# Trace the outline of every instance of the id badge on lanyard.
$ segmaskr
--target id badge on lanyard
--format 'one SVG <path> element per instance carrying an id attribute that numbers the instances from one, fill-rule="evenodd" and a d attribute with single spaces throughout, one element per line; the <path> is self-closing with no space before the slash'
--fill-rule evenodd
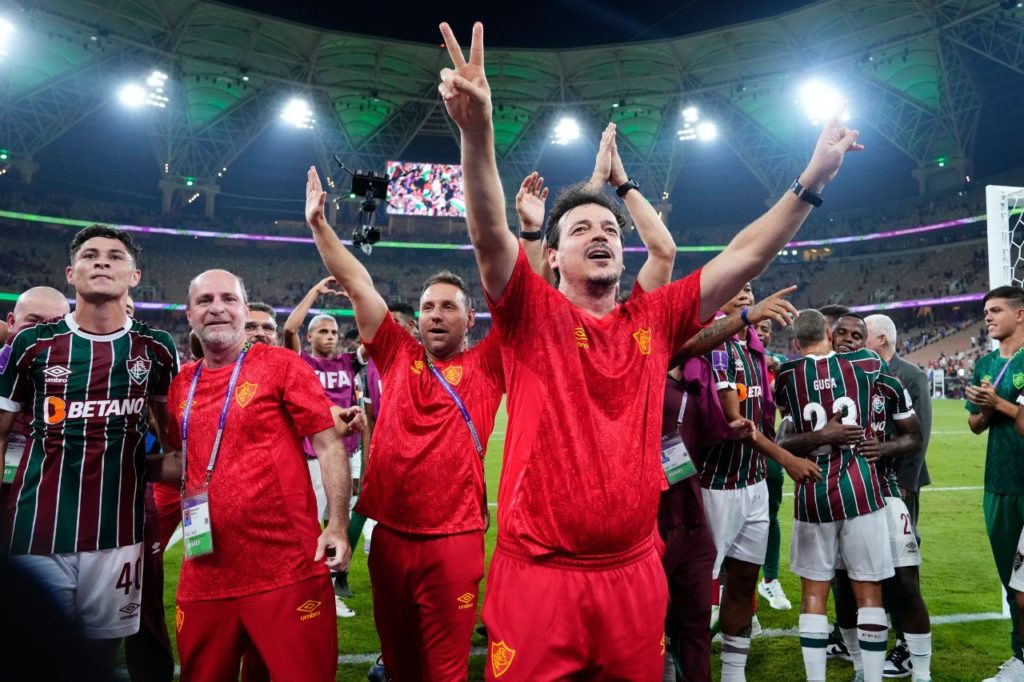
<path id="1" fill-rule="evenodd" d="M 210 517 L 208 491 L 206 487 L 196 489 L 186 492 L 182 499 L 182 514 L 184 553 L 186 559 L 192 559 L 213 553 L 213 544 L 212 527 Z"/>
<path id="2" fill-rule="evenodd" d="M 661 462 L 665 476 L 670 486 L 693 476 L 696 472 L 696 468 L 688 451 L 679 434 L 680 429 L 687 402 L 688 395 L 684 391 L 682 395 L 675 433 L 661 437 Z"/>
<path id="3" fill-rule="evenodd" d="M 214 550 L 209 498 L 209 484 L 213 474 L 223 435 L 231 401 L 245 356 L 251 345 L 246 343 L 236 360 L 220 415 L 218 428 L 212 448 L 204 485 L 186 489 L 188 438 L 191 412 L 196 390 L 203 365 L 200 363 L 192 380 L 182 418 L 182 481 L 181 481 L 184 552 L 185 559 L 192 559 L 212 554 Z"/>

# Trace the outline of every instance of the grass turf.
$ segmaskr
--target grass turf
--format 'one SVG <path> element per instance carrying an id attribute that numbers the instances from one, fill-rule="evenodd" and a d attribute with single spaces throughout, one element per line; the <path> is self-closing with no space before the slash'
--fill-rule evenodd
<path id="1" fill-rule="evenodd" d="M 959 401 L 936 401 L 928 463 L 933 485 L 922 494 L 920 528 L 923 555 L 922 590 L 932 617 L 1001 611 L 1001 593 L 984 526 L 982 503 L 985 437 L 972 435 L 966 426 L 966 413 Z M 976 682 L 995 673 L 997 666 L 1009 656 L 1009 620 L 941 624 L 933 626 L 933 678 L 947 682 Z M 341 656 L 379 653 L 379 644 L 374 627 L 365 552 L 361 541 L 354 553 L 349 581 L 356 595 L 346 603 L 358 613 L 354 618 L 338 619 L 339 648 Z M 747 669 L 750 680 L 804 679 L 800 648 L 795 636 L 754 639 Z M 760 599 L 758 615 L 764 629 L 784 629 L 797 627 L 800 581 L 787 570 L 792 497 L 785 499 L 780 516 L 783 531 L 781 581 L 795 608 L 784 612 L 770 610 L 765 601 Z M 505 429 L 505 414 L 501 409 L 487 450 L 487 483 L 492 499 L 496 499 Z M 180 543 L 166 553 L 165 602 L 169 632 L 174 632 L 174 599 L 181 559 Z M 337 680 L 365 680 L 368 663 L 339 664 Z M 828 667 L 828 682 L 852 679 L 852 668 L 848 662 L 832 661 Z M 470 659 L 470 680 L 483 680 L 485 657 L 477 655 Z M 496 526 L 493 521 L 485 539 L 488 562 L 494 547 Z M 718 677 L 717 645 L 713 654 L 714 678 Z M 485 646 L 485 641 L 474 634 L 473 646 Z M 486 577 L 481 592 L 481 604 L 486 590 Z M 969 488 L 962 490 L 941 490 L 945 488 Z"/>

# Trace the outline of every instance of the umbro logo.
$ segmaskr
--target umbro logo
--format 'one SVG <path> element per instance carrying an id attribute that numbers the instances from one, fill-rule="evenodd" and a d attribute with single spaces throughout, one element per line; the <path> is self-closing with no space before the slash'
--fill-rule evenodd
<path id="1" fill-rule="evenodd" d="M 119 609 L 119 611 L 127 615 L 131 615 L 141 608 L 141 605 L 133 602 Z"/>
<path id="2" fill-rule="evenodd" d="M 44 370 L 43 373 L 46 376 L 45 383 L 52 384 L 66 384 L 69 376 L 72 372 L 67 367 L 61 366 L 52 366 Z"/>

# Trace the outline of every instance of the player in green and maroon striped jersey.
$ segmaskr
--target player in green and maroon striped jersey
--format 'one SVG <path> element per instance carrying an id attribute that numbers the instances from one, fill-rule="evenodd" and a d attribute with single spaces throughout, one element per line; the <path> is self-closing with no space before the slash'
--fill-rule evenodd
<path id="1" fill-rule="evenodd" d="M 832 420 L 839 419 L 846 427 L 855 427 L 871 437 L 870 413 L 875 381 L 882 364 L 871 351 L 858 353 L 854 362 L 832 351 L 832 333 L 820 312 L 806 309 L 794 321 L 794 336 L 803 357 L 783 364 L 776 378 L 776 400 L 784 419 L 780 431 L 780 444 L 798 453 L 808 451 L 803 447 L 795 447 L 791 433 L 814 446 L 809 453 L 823 469 L 823 482 L 797 485 L 793 538 L 791 546 L 791 570 L 803 578 L 803 605 L 800 620 L 800 634 L 808 680 L 825 679 L 825 651 L 829 630 L 826 613 L 829 585 L 840 559 L 848 572 L 859 608 L 857 624 L 866 682 L 881 682 L 887 635 L 887 623 L 882 605 L 880 582 L 893 575 L 892 558 L 888 545 L 879 539 L 889 536 L 876 469 L 852 444 L 840 445 L 814 441 Z"/>
<path id="2" fill-rule="evenodd" d="M 31 411 L 31 431 L 6 510 L 7 545 L 13 558 L 49 587 L 65 612 L 75 619 L 89 639 L 116 641 L 138 629 L 145 468 L 144 438 L 150 408 L 159 426 L 166 423 L 165 397 L 178 360 L 171 336 L 128 318 L 124 302 L 129 289 L 140 281 L 136 261 L 138 249 L 126 233 L 104 226 L 93 226 L 78 233 L 70 245 L 71 263 L 67 270 L 68 283 L 76 288 L 76 311 L 56 321 L 24 329 L 0 353 L 0 448 L 4 448 L 12 420 L 23 408 Z M 102 652 L 111 656 L 116 647 L 104 646 Z"/>

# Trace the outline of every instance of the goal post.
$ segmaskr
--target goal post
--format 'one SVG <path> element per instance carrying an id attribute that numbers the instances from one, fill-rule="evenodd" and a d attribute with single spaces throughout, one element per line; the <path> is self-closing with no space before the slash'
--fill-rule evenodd
<path id="1" fill-rule="evenodd" d="M 1024 188 L 1018 187 L 990 185 L 986 187 L 987 229 L 987 247 L 989 266 L 989 289 L 1012 284 L 1021 285 L 1024 280 L 1024 266 L 1022 250 L 1024 246 L 1024 222 L 1021 210 L 1024 206 Z"/>

